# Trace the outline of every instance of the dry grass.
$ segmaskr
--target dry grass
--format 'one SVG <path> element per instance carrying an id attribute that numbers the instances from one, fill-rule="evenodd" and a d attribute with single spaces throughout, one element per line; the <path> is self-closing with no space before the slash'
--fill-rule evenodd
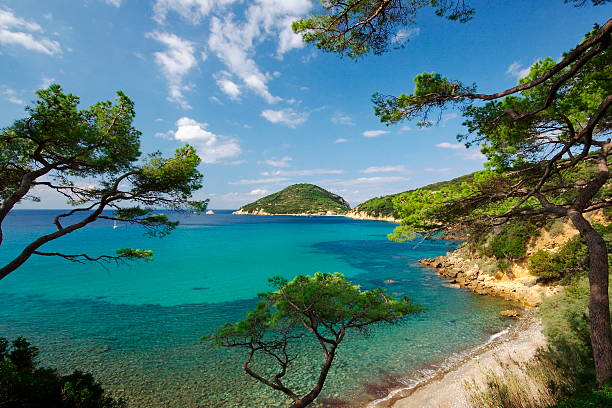
<path id="1" fill-rule="evenodd" d="M 575 386 L 573 376 L 569 375 L 549 358 L 540 355 L 525 363 L 500 363 L 501 369 L 496 371 L 490 370 L 485 373 L 485 378 L 481 383 L 471 382 L 464 384 L 472 407 L 493 408 L 539 408 L 550 407 Z"/>

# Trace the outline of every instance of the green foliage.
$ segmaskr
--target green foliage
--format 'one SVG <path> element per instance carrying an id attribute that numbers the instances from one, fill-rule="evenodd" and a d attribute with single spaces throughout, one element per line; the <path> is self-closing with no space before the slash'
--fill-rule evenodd
<path id="1" fill-rule="evenodd" d="M 103 389 L 90 374 L 76 371 L 68 375 L 61 375 L 54 370 L 45 368 L 39 368 L 36 359 L 38 355 L 38 349 L 21 337 L 10 343 L 5 338 L 0 338 L 0 407 L 5 408 L 125 408 L 125 402 L 106 395 Z"/>
<path id="2" fill-rule="evenodd" d="M 364 327 L 377 322 L 391 322 L 396 321 L 407 315 L 421 312 L 421 308 L 413 304 L 406 297 L 399 300 L 394 299 L 386 294 L 383 289 L 361 290 L 359 286 L 352 284 L 340 274 L 317 273 L 313 276 L 298 276 L 289 282 L 278 276 L 269 280 L 278 290 L 265 293 L 259 295 L 262 299 L 244 320 L 233 324 L 227 323 L 222 326 L 212 335 L 205 337 L 206 340 L 213 340 L 216 345 L 221 346 L 227 345 L 228 341 L 254 339 L 262 340 L 265 336 L 280 326 L 289 326 L 302 330 L 313 325 L 316 330 L 322 327 L 333 328 Z"/>
<path id="3" fill-rule="evenodd" d="M 590 384 L 595 378 L 591 345 L 590 340 L 590 328 L 588 314 L 588 306 L 589 288 L 586 278 L 581 278 L 560 293 L 545 299 L 539 310 L 539 314 L 544 326 L 544 333 L 549 341 L 549 345 L 546 355 L 555 360 L 560 368 L 569 372 L 573 375 L 580 384 Z"/>
<path id="4" fill-rule="evenodd" d="M 425 8 L 432 8 L 435 15 L 454 21 L 466 22 L 473 16 L 474 10 L 463 2 L 459 2 L 447 0 L 353 0 L 321 0 L 321 13 L 293 22 L 293 31 L 301 35 L 305 42 L 315 44 L 319 49 L 355 57 L 362 55 L 371 51 L 378 55 L 387 50 L 389 44 L 397 48 L 409 39 L 402 32 L 406 26 L 412 25 L 420 9 Z"/>
<path id="5" fill-rule="evenodd" d="M 119 257 L 129 259 L 141 259 L 149 261 L 153 261 L 153 251 L 149 250 L 136 249 L 132 248 L 125 248 L 121 249 L 118 249 L 116 252 Z"/>
<path id="6" fill-rule="evenodd" d="M 389 216 L 396 217 L 397 214 L 394 208 L 393 200 L 396 194 L 380 197 L 376 197 L 368 200 L 354 208 L 354 210 L 360 212 L 364 212 L 372 216 L 381 216 L 385 217 Z"/>
<path id="7" fill-rule="evenodd" d="M 0 130 L 0 197 L 1 201 L 0 226 L 8 214 L 21 200 L 38 199 L 30 194 L 37 189 L 46 188 L 63 195 L 71 206 L 79 207 L 59 215 L 54 221 L 57 232 L 39 238 L 24 248 L 22 256 L 0 268 L 0 279 L 17 268 L 34 253 L 59 256 L 76 261 L 117 259 L 111 256 L 89 256 L 85 254 L 75 255 L 40 251 L 39 247 L 45 243 L 59 238 L 101 218 L 143 226 L 149 235 L 165 236 L 179 224 L 168 219 L 167 215 L 152 212 L 152 207 L 176 210 L 204 211 L 209 200 L 194 201 L 191 196 L 202 187 L 203 176 L 198 170 L 200 159 L 195 149 L 188 145 L 178 148 L 171 157 L 163 157 L 159 151 L 141 158 L 140 149 L 140 132 L 132 125 L 135 115 L 134 102 L 122 92 L 118 92 L 115 101 L 103 101 L 84 109 L 79 109 L 79 97 L 64 93 L 60 85 L 54 84 L 47 89 L 37 91 L 38 99 L 26 109 L 28 117 L 16 121 L 10 126 Z M 119 250 L 118 256 L 129 259 L 143 258 L 151 259 L 149 251 Z M 116 211 L 112 218 L 103 211 L 110 208 Z M 85 180 L 89 186 L 81 188 Z"/>
<path id="8" fill-rule="evenodd" d="M 248 350 L 247 359 L 242 368 L 250 375 L 266 385 L 287 395 L 299 406 L 306 406 L 316 398 L 320 393 L 333 362 L 337 348 L 349 332 L 357 330 L 363 332 L 371 324 L 396 322 L 407 315 L 422 312 L 421 308 L 415 305 L 407 298 L 395 299 L 388 295 L 381 289 L 364 290 L 348 281 L 340 274 L 317 273 L 313 276 L 298 276 L 290 281 L 277 277 L 270 280 L 276 290 L 258 295 L 262 300 L 246 316 L 244 320 L 236 323 L 227 323 L 218 328 L 215 333 L 203 338 L 219 347 L 240 347 Z M 297 357 L 292 346 L 294 340 L 306 336 L 313 336 L 321 348 L 324 355 L 324 361 L 316 385 L 302 397 L 284 385 L 283 378 L 291 369 Z M 271 357 L 278 366 L 278 372 L 272 376 L 257 373 L 251 366 L 256 356 L 263 357 Z"/>
<path id="9" fill-rule="evenodd" d="M 242 206 L 241 210 L 248 212 L 255 212 L 262 210 L 271 214 L 313 214 L 331 211 L 341 214 L 347 212 L 350 208 L 347 202 L 341 197 L 315 185 L 309 184 L 294 184 L 280 191 L 262 198 L 252 203 Z"/>
<path id="10" fill-rule="evenodd" d="M 553 252 L 545 250 L 540 250 L 533 254 L 529 259 L 529 272 L 546 280 L 559 280 L 563 284 L 567 284 L 572 282 L 577 278 L 585 276 L 588 270 L 589 263 L 587 246 L 582 236 L 576 235 L 563 244 L 557 252 Z M 594 223 L 594 227 L 598 233 L 602 235 L 606 243 L 609 254 L 612 252 L 612 224 L 605 225 Z M 609 265 L 612 266 L 612 259 L 609 255 Z"/>
<path id="11" fill-rule="evenodd" d="M 529 270 L 532 274 L 548 279 L 557 279 L 566 278 L 570 279 L 580 275 L 584 275 L 588 269 L 588 250 L 586 245 L 581 237 L 577 235 L 568 240 L 556 253 L 544 250 L 538 251 L 531 256 L 529 260 Z"/>
<path id="12" fill-rule="evenodd" d="M 488 255 L 493 256 L 500 261 L 511 262 L 516 261 L 525 257 L 527 244 L 531 238 L 539 235 L 539 227 L 529 222 L 513 222 L 503 226 L 499 232 L 494 234 L 493 238 L 487 248 Z"/>
<path id="13" fill-rule="evenodd" d="M 608 382 L 600 388 L 592 388 L 578 393 L 570 397 L 563 399 L 560 403 L 553 406 L 550 408 L 593 408 L 612 407 L 612 383 Z"/>
<path id="14" fill-rule="evenodd" d="M 395 198 L 399 195 L 412 192 L 416 190 L 410 190 L 403 193 L 388 195 L 386 196 L 373 198 L 362 203 L 355 207 L 354 210 L 358 212 L 363 212 L 373 216 L 390 216 L 399 218 L 399 215 L 394 203 Z M 418 190 L 432 191 L 436 191 L 448 188 L 450 189 L 459 188 L 463 183 L 472 181 L 475 173 L 471 173 L 466 175 L 455 178 L 451 180 L 434 183 L 420 188 Z"/>

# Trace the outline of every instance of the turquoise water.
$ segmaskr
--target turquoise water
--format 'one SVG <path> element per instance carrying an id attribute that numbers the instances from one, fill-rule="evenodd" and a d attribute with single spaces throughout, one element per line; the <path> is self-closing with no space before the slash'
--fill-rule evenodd
<path id="1" fill-rule="evenodd" d="M 405 383 L 418 370 L 436 367 L 449 355 L 472 348 L 508 325 L 498 314 L 507 304 L 449 287 L 433 272 L 416 264 L 419 258 L 441 255 L 453 248 L 453 242 L 438 240 L 398 244 L 385 240 L 393 225 L 374 221 L 359 221 L 338 217 L 267 217 L 224 214 L 183 217 L 181 226 L 165 239 L 147 238 L 139 228 L 126 226 L 114 229 L 110 223 L 101 221 L 44 248 L 49 251 L 70 248 L 71 253 L 103 254 L 125 246 L 154 249 L 156 261 L 116 265 L 78 264 L 47 257 L 33 257 L 23 267 L 0 282 L 0 337 L 26 336 L 41 348 L 43 362 L 67 370 L 77 368 L 93 372 L 107 387 L 127 397 L 134 407 L 259 407 L 287 406 L 284 397 L 261 386 L 241 371 L 244 354 L 237 350 L 219 350 L 197 340 L 224 322 L 239 320 L 254 305 L 257 293 L 269 290 L 266 279 L 277 274 L 286 277 L 317 272 L 341 272 L 363 287 L 385 286 L 393 295 L 408 295 L 428 310 L 397 325 L 375 327 L 367 336 L 355 332 L 342 346 L 319 403 L 328 406 L 349 406 L 382 396 L 388 388 Z M 25 242 L 48 230 L 53 211 L 17 211 L 8 221 L 0 262 L 10 258 Z M 301 356 L 287 382 L 299 388 L 307 386 L 315 378 L 322 358 L 317 345 L 305 340 L 296 346 Z"/>

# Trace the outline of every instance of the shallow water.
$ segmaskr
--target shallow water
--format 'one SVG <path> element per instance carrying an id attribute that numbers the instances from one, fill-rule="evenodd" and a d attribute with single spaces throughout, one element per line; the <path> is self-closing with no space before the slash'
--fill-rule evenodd
<path id="1" fill-rule="evenodd" d="M 44 363 L 66 370 L 77 368 L 93 372 L 110 388 L 127 396 L 134 407 L 270 407 L 287 405 L 284 397 L 256 383 L 240 370 L 245 354 L 236 350 L 220 350 L 197 340 L 224 322 L 239 320 L 254 304 L 256 294 L 270 289 L 265 280 L 274 275 L 289 277 L 317 272 L 340 272 L 364 287 L 385 286 L 393 295 L 407 295 L 428 310 L 399 324 L 375 327 L 367 336 L 355 333 L 343 343 L 321 399 L 324 404 L 380 397 L 387 387 L 400 382 L 415 369 L 430 368 L 449 355 L 471 348 L 508 325 L 498 312 L 507 304 L 441 285 L 443 281 L 433 272 L 416 264 L 420 258 L 440 255 L 453 248 L 453 242 L 436 240 L 398 244 L 385 240 L 393 224 L 333 217 L 269 217 L 222 214 L 185 217 L 180 227 L 164 239 L 147 238 L 135 227 L 112 228 L 110 223 L 100 222 L 48 246 L 48 250 L 69 248 L 72 253 L 106 254 L 121 247 L 153 248 L 156 261 L 117 265 L 76 264 L 57 259 L 37 256 L 0 283 L 0 337 L 26 336 L 41 348 Z M 0 260 L 6 260 L 31 238 L 47 230 L 54 211 L 23 211 L 11 216 Z M 295 364 L 296 371 L 287 381 L 302 388 L 315 379 L 322 355 L 317 345 L 305 340 L 295 346 L 301 357 Z"/>

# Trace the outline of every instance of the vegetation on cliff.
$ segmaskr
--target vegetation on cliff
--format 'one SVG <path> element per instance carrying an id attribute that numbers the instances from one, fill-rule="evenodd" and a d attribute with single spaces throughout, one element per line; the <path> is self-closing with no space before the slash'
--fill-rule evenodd
<path id="1" fill-rule="evenodd" d="M 360 213 L 362 212 L 373 217 L 390 217 L 399 218 L 399 213 L 394 203 L 395 198 L 402 194 L 412 192 L 416 190 L 409 190 L 405 192 L 378 197 L 376 197 L 368 200 L 356 206 L 351 212 Z M 461 183 L 471 181 L 475 173 L 472 173 L 449 180 L 435 183 L 419 188 L 419 190 L 430 191 L 436 191 L 461 185 Z"/>
<path id="2" fill-rule="evenodd" d="M 332 212 L 338 214 L 345 214 L 350 208 L 349 204 L 341 197 L 313 184 L 294 184 L 280 191 L 262 198 L 252 203 L 242 206 L 239 211 L 251 213 L 284 214 L 324 214 L 328 212 Z"/>

